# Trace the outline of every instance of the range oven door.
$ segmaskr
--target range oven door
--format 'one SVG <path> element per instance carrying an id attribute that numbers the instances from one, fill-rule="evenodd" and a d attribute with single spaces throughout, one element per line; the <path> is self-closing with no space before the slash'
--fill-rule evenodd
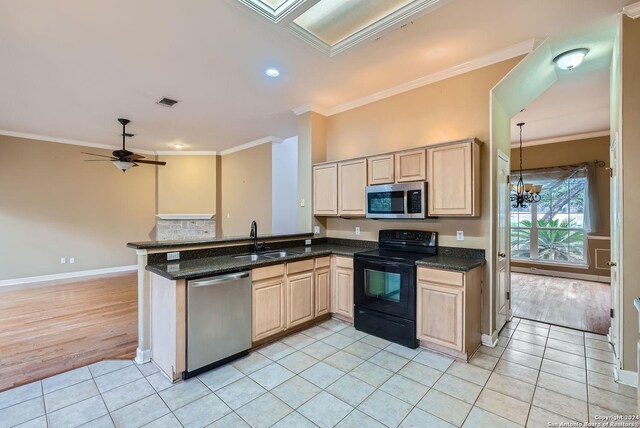
<path id="1" fill-rule="evenodd" d="M 355 306 L 360 308 L 367 309 L 412 320 L 416 319 L 416 269 L 414 264 L 408 264 L 362 258 L 355 257 L 354 262 L 354 288 Z"/>

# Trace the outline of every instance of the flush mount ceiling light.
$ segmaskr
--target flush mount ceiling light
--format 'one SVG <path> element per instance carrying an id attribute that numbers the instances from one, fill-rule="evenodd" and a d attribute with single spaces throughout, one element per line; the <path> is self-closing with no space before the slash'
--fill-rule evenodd
<path id="1" fill-rule="evenodd" d="M 280 71 L 278 69 L 274 68 L 268 68 L 265 72 L 266 75 L 270 77 L 277 77 L 280 75 Z"/>
<path id="2" fill-rule="evenodd" d="M 177 150 L 181 150 L 183 147 L 184 149 L 184 145 L 180 144 L 174 144 L 174 148 Z"/>
<path id="3" fill-rule="evenodd" d="M 565 70 L 571 70 L 581 64 L 589 50 L 585 48 L 579 48 L 577 49 L 573 49 L 562 53 L 556 56 L 553 61 L 560 69 Z"/>

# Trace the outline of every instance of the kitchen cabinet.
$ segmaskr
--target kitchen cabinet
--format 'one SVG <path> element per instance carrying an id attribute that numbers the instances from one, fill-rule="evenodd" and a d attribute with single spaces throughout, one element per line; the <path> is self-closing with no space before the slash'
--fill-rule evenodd
<path id="1" fill-rule="evenodd" d="M 315 317 L 319 316 L 329 314 L 331 310 L 331 258 L 329 256 L 315 259 L 315 271 L 314 275 L 315 295 Z"/>
<path id="2" fill-rule="evenodd" d="M 337 317 L 348 322 L 353 322 L 354 310 L 354 287 L 353 258 L 338 256 L 333 256 L 332 261 L 333 278 L 332 285 L 332 308 L 331 312 Z"/>
<path id="3" fill-rule="evenodd" d="M 313 214 L 317 216 L 338 216 L 338 167 L 337 163 L 328 163 L 313 166 Z"/>
<path id="4" fill-rule="evenodd" d="M 252 272 L 252 341 L 255 342 L 285 330 L 285 315 L 286 311 L 285 300 L 285 275 L 284 264 L 283 264 L 254 269 Z"/>
<path id="5" fill-rule="evenodd" d="M 481 333 L 480 329 L 481 315 L 482 266 L 467 272 L 455 272 L 422 267 L 418 267 L 417 272 L 417 336 L 422 346 L 460 358 L 467 360 L 481 343 Z"/>
<path id="6" fill-rule="evenodd" d="M 365 216 L 365 190 L 367 183 L 367 159 L 357 159 L 357 160 L 342 162 L 338 163 L 338 214 L 341 216 L 352 217 Z"/>
<path id="7" fill-rule="evenodd" d="M 287 263 L 286 292 L 286 328 L 290 328 L 311 320 L 315 317 L 314 296 L 315 292 L 314 287 L 314 260 L 310 259 L 297 262 Z"/>
<path id="8" fill-rule="evenodd" d="M 427 179 L 426 171 L 427 167 L 425 158 L 426 154 L 424 147 L 423 149 L 410 150 L 401 152 L 395 154 L 395 164 L 396 182 L 401 183 L 401 182 L 422 181 Z"/>
<path id="9" fill-rule="evenodd" d="M 477 216 L 481 215 L 480 206 L 480 156 L 479 143 L 475 139 L 449 144 L 436 146 L 427 148 L 428 212 L 430 216 L 452 216 L 456 217 L 467 216 Z"/>
<path id="10" fill-rule="evenodd" d="M 391 184 L 395 182 L 395 159 L 394 154 L 386 154 L 367 158 L 368 176 L 368 185 Z"/>

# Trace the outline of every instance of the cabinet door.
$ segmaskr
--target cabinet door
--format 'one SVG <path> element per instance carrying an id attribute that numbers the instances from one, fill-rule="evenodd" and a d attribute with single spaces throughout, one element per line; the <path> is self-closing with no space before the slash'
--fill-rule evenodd
<path id="1" fill-rule="evenodd" d="M 360 159 L 355 161 L 341 162 L 338 165 L 338 214 L 342 216 L 363 216 L 366 214 L 365 209 L 365 190 L 367 183 L 367 163 L 366 159 Z"/>
<path id="2" fill-rule="evenodd" d="M 331 276 L 329 267 L 324 267 L 315 270 L 315 317 L 329 313 L 331 309 Z"/>
<path id="3" fill-rule="evenodd" d="M 426 168 L 425 149 L 417 149 L 419 150 L 414 150 L 397 153 L 395 155 L 396 182 L 422 181 L 426 180 Z"/>
<path id="4" fill-rule="evenodd" d="M 334 257 L 333 266 L 332 296 L 332 312 L 342 316 L 343 318 L 352 320 L 354 315 L 354 300 L 353 269 L 353 259 L 346 257 Z"/>
<path id="5" fill-rule="evenodd" d="M 427 148 L 428 166 L 428 201 L 429 215 L 436 216 L 471 216 L 480 214 L 479 205 L 479 146 L 471 141 L 454 144 L 431 148 Z"/>
<path id="6" fill-rule="evenodd" d="M 285 282 L 284 277 L 277 277 L 257 282 L 252 283 L 252 327 L 252 339 L 254 342 L 268 337 L 285 329 Z"/>
<path id="7" fill-rule="evenodd" d="M 394 157 L 393 153 L 388 155 L 384 155 L 367 158 L 368 168 L 368 184 L 370 185 L 387 184 L 394 183 L 395 179 L 394 166 Z"/>
<path id="8" fill-rule="evenodd" d="M 288 276 L 286 282 L 286 297 L 287 307 L 286 316 L 287 320 L 285 328 L 289 328 L 301 324 L 314 318 L 314 271 L 309 271 Z"/>
<path id="9" fill-rule="evenodd" d="M 338 200 L 337 163 L 317 165 L 313 167 L 313 214 L 317 216 L 330 216 L 338 214 Z"/>
<path id="10" fill-rule="evenodd" d="M 425 282 L 418 282 L 417 315 L 417 333 L 418 339 L 426 341 L 452 349 L 464 353 L 464 339 L 463 335 L 464 327 L 464 288 L 444 286 Z"/>

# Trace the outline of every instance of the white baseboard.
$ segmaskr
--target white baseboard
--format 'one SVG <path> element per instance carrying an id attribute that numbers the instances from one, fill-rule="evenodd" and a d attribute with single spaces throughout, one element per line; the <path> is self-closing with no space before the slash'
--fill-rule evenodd
<path id="1" fill-rule="evenodd" d="M 587 274 L 581 274 L 577 273 L 556 271 L 544 269 L 534 268 L 528 268 L 511 266 L 511 271 L 514 272 L 538 275 L 549 276 L 590 281 L 610 283 L 610 276 L 603 276 Z"/>
<path id="2" fill-rule="evenodd" d="M 0 280 L 0 287 L 48 281 L 74 278 L 107 274 L 137 270 L 138 266 L 136 265 L 131 265 L 127 266 L 123 266 L 108 268 L 89 270 L 70 272 L 55 274 L 19 278 L 3 280 Z"/>
<path id="3" fill-rule="evenodd" d="M 614 367 L 614 378 L 617 382 L 637 388 L 638 386 L 638 373 L 633 371 L 623 370 L 615 366 Z"/>
<path id="4" fill-rule="evenodd" d="M 138 364 L 143 364 L 151 361 L 152 351 L 151 349 L 147 349 L 143 350 L 139 348 L 137 348 L 135 362 Z"/>
<path id="5" fill-rule="evenodd" d="M 481 343 L 485 346 L 493 348 L 498 345 L 498 331 L 496 330 L 490 335 L 482 334 L 481 339 Z"/>

